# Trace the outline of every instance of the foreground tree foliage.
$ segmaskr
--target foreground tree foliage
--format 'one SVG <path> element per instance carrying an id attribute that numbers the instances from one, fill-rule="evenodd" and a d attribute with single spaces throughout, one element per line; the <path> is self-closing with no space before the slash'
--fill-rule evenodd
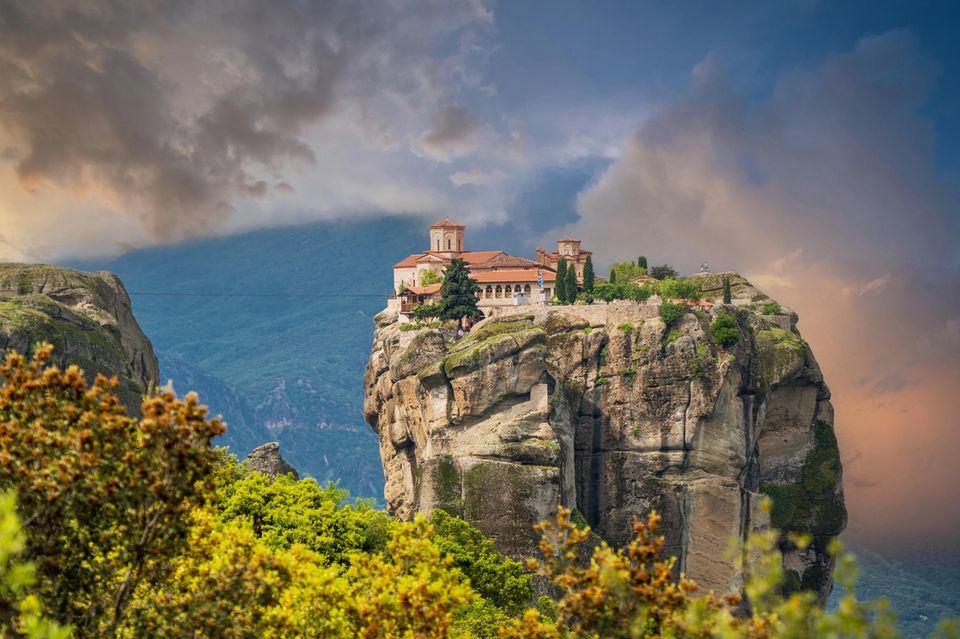
<path id="1" fill-rule="evenodd" d="M 538 610 L 528 610 L 520 620 L 513 621 L 503 628 L 500 636 L 518 639 L 571 639 L 665 637 L 740 639 L 839 637 L 898 637 L 894 617 L 883 602 L 862 603 L 856 600 L 854 587 L 856 568 L 851 556 L 840 556 L 835 577 L 848 590 L 836 612 L 827 612 L 818 606 L 813 593 L 805 592 L 782 596 L 783 571 L 776 530 L 753 534 L 734 562 L 751 558 L 746 568 L 745 599 L 736 594 L 720 598 L 711 593 L 700 594 L 697 584 L 681 575 L 674 576 L 674 558 L 663 559 L 664 537 L 656 535 L 661 518 L 653 511 L 646 522 L 634 523 L 635 538 L 626 548 L 615 550 L 603 543 L 594 548 L 588 564 L 582 564 L 583 546 L 589 538 L 589 529 L 573 525 L 568 509 L 561 509 L 555 521 L 537 525 L 542 535 L 540 546 L 543 561 L 531 561 L 529 567 L 554 584 L 561 594 L 556 606 L 557 620 L 549 619 Z M 938 637 L 958 637 L 958 622 L 944 623 Z M 805 544 L 810 540 L 797 537 L 794 543 Z"/>
<path id="2" fill-rule="evenodd" d="M 892 615 L 880 604 L 860 604 L 853 594 L 854 567 L 848 557 L 839 558 L 837 576 L 848 592 L 836 612 L 823 612 L 809 592 L 782 596 L 783 573 L 775 530 L 754 535 L 737 557 L 750 559 L 744 596 L 715 597 L 675 571 L 675 560 L 663 558 L 658 515 L 635 525 L 635 539 L 626 549 L 611 549 L 571 522 L 570 511 L 562 508 L 555 521 L 540 523 L 542 560 L 523 566 L 498 554 L 491 541 L 469 524 L 442 511 L 401 523 L 333 486 L 321 487 L 313 479 L 267 478 L 210 447 L 210 439 L 224 430 L 191 395 L 180 401 L 168 392 L 143 400 L 143 418 L 128 417 L 111 391 L 116 383 L 101 377 L 89 386 L 78 369 L 49 367 L 50 347 L 41 346 L 32 361 L 11 353 L 0 368 L 0 492 L 0 638 L 63 639 L 67 637 L 318 638 L 411 639 L 486 638 L 569 639 L 634 637 L 765 638 L 810 637 L 895 637 Z M 552 588 L 557 600 L 541 597 L 532 609 L 534 572 Z M 941 636 L 957 636 L 955 625 Z"/>
<path id="3" fill-rule="evenodd" d="M 15 489 L 19 497 L 18 510 L 27 535 L 25 557 L 36 564 L 38 579 L 37 593 L 46 614 L 73 627 L 79 636 L 97 636 L 116 628 L 138 583 L 160 581 L 169 569 L 169 560 L 182 550 L 189 530 L 190 511 L 202 504 L 213 488 L 212 473 L 219 456 L 210 446 L 211 439 L 225 430 L 219 420 L 206 420 L 206 410 L 192 393 L 181 401 L 168 391 L 143 401 L 141 420 L 129 416 L 113 392 L 118 382 L 99 376 L 90 386 L 76 365 L 63 370 L 47 365 L 53 347 L 40 344 L 32 361 L 10 352 L 0 370 L 0 489 Z"/>
<path id="4" fill-rule="evenodd" d="M 36 582 L 34 566 L 19 559 L 27 543 L 16 510 L 16 498 L 13 492 L 0 493 L 0 637 L 20 637 L 28 639 L 65 639 L 70 635 L 69 630 L 43 618 L 40 612 L 40 602 L 32 591 Z"/>

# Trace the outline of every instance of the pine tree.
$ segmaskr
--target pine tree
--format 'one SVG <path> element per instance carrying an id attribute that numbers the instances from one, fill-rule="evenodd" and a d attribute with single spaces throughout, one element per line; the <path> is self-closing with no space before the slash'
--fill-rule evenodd
<path id="1" fill-rule="evenodd" d="M 565 302 L 571 304 L 575 302 L 578 292 L 577 274 L 575 266 L 571 265 L 566 272 L 566 281 L 564 289 L 566 298 Z"/>
<path id="2" fill-rule="evenodd" d="M 441 299 L 440 303 L 441 307 L 440 318 L 446 320 L 459 320 L 465 317 L 475 318 L 482 317 L 477 305 L 478 298 L 477 296 L 478 286 L 469 276 L 469 271 L 465 262 L 459 258 L 455 258 L 445 270 L 443 282 L 440 289 Z"/>
<path id="3" fill-rule="evenodd" d="M 646 270 L 648 265 L 646 256 L 639 256 L 637 260 L 637 265 L 642 268 Z"/>
<path id="4" fill-rule="evenodd" d="M 562 257 L 557 261 L 555 288 L 555 295 L 560 302 L 565 302 L 566 296 L 566 283 L 567 261 Z"/>
<path id="5" fill-rule="evenodd" d="M 724 276 L 723 281 L 723 304 L 732 304 L 732 294 L 729 276 Z"/>
<path id="6" fill-rule="evenodd" d="M 583 273 L 583 288 L 585 293 L 592 293 L 594 288 L 595 278 L 591 256 L 588 255 L 585 261 Z"/>

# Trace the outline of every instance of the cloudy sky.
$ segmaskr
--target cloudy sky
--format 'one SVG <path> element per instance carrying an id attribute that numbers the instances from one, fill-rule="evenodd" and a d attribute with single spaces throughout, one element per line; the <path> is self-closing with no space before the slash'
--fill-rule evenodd
<path id="1" fill-rule="evenodd" d="M 738 270 L 800 314 L 804 336 L 812 343 L 834 392 L 853 530 L 870 539 L 897 541 L 923 526 L 933 540 L 952 538 L 960 526 L 960 273 L 960 42 L 952 31 L 958 19 L 951 2 L 531 2 L 410 2 L 203 0 L 0 0 L 0 259 L 36 261 L 113 254 L 152 244 L 304 221 L 404 214 L 453 216 L 475 227 L 521 229 L 531 244 L 567 232 L 579 235 L 608 262 L 644 254 L 689 272 L 706 259 L 717 269 Z"/>

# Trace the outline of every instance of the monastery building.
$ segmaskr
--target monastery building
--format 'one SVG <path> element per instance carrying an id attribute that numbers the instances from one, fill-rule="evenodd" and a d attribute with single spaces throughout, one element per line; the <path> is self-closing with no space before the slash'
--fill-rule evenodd
<path id="1" fill-rule="evenodd" d="M 464 260 L 468 266 L 471 278 L 479 285 L 479 309 L 533 303 L 544 303 L 551 299 L 555 286 L 557 262 L 563 256 L 569 266 L 576 269 L 578 283 L 582 283 L 584 263 L 591 252 L 581 248 L 581 241 L 570 237 L 559 240 L 555 253 L 537 247 L 535 260 L 512 256 L 500 250 L 486 251 L 466 251 L 464 226 L 448 218 L 429 226 L 429 247 L 427 251 L 411 255 L 394 266 L 394 291 L 400 299 L 400 314 L 407 315 L 418 305 L 439 300 L 440 281 L 444 269 L 455 257 Z"/>

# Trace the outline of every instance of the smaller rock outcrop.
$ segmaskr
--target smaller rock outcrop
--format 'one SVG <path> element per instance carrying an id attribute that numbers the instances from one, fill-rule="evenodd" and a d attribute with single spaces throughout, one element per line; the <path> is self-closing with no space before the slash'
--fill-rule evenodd
<path id="1" fill-rule="evenodd" d="M 54 346 L 53 361 L 60 366 L 75 364 L 82 368 L 89 379 L 101 374 L 118 377 L 117 395 L 131 413 L 138 414 L 143 394 L 158 383 L 159 371 L 157 359 L 150 342 L 135 320 L 128 294 L 119 278 L 110 272 L 89 273 L 43 264 L 0 263 L 0 354 L 11 349 L 27 354 L 39 342 L 49 342 Z"/>
<path id="2" fill-rule="evenodd" d="M 248 469 L 264 473 L 274 479 L 281 475 L 293 474 L 294 479 L 299 479 L 299 473 L 294 467 L 284 460 L 280 453 L 279 442 L 270 442 L 255 448 L 242 462 Z"/>

